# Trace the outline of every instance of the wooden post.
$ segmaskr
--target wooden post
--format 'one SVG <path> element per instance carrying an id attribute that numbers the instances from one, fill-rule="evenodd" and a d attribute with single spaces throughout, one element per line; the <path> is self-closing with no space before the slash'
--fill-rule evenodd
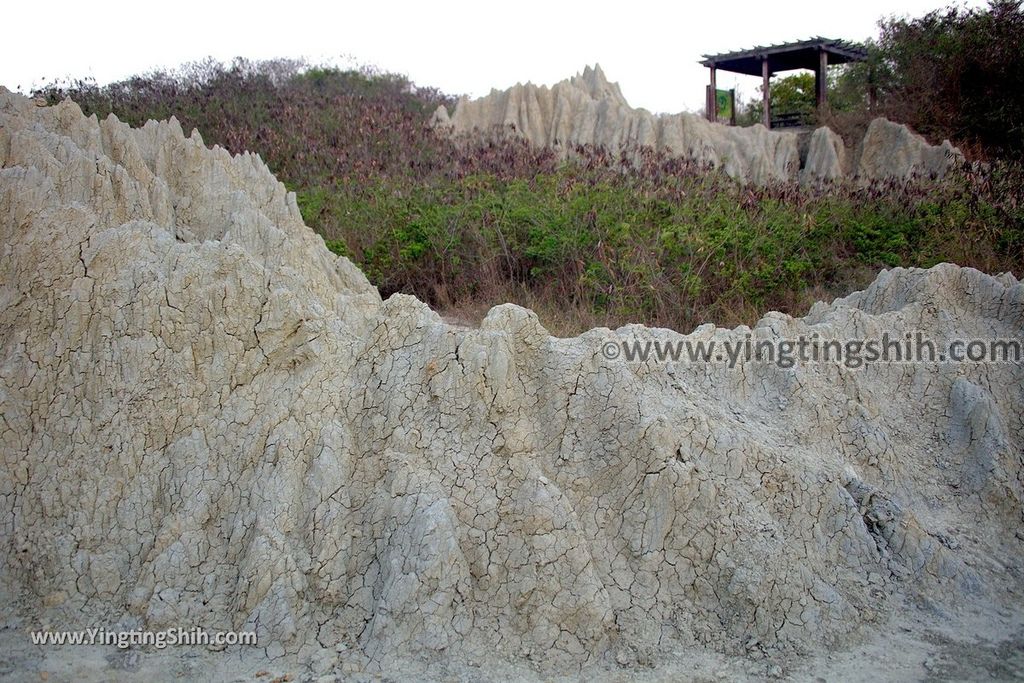
<path id="1" fill-rule="evenodd" d="M 869 66 L 868 81 L 868 104 L 869 112 L 874 113 L 877 107 L 877 87 L 875 81 L 874 69 Z"/>
<path id="2" fill-rule="evenodd" d="M 716 73 L 716 66 L 714 65 L 709 66 L 710 76 L 710 81 L 708 102 L 707 111 L 707 117 L 709 121 L 713 122 L 717 121 L 717 96 Z"/>
<path id="3" fill-rule="evenodd" d="M 763 123 L 766 128 L 771 128 L 770 109 L 770 97 L 769 93 L 770 83 L 770 77 L 768 60 L 767 56 L 762 56 L 762 63 L 763 91 Z"/>
<path id="4" fill-rule="evenodd" d="M 819 48 L 819 65 L 815 72 L 816 90 L 816 102 L 819 118 L 823 116 L 826 112 L 827 104 L 827 52 L 823 49 Z"/>

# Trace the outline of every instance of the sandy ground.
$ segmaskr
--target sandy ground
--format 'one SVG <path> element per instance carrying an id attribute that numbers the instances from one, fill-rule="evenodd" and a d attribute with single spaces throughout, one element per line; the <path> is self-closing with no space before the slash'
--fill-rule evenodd
<path id="1" fill-rule="evenodd" d="M 45 648 L 31 645 L 22 624 L 8 623 L 0 631 L 0 679 L 12 681 L 154 681 L 177 680 L 242 681 L 393 681 L 416 680 L 445 681 L 661 681 L 788 680 L 818 683 L 832 681 L 991 681 L 1024 680 L 1024 603 L 1009 605 L 983 604 L 951 614 L 929 605 L 904 604 L 880 627 L 849 649 L 817 652 L 801 657 L 773 657 L 755 654 L 758 658 L 729 656 L 706 650 L 689 649 L 666 652 L 656 667 L 622 666 L 611 657 L 579 671 L 561 675 L 498 663 L 438 659 L 428 662 L 407 661 L 382 668 L 369 664 L 355 651 L 321 649 L 269 660 L 261 647 L 213 653 L 202 648 L 168 648 L 162 651 L 75 646 Z"/>

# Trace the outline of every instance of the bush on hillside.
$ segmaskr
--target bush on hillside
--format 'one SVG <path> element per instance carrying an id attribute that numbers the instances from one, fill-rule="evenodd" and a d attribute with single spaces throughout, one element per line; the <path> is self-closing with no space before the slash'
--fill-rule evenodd
<path id="1" fill-rule="evenodd" d="M 227 66 L 208 61 L 171 73 L 161 72 L 102 87 L 87 82 L 51 87 L 42 92 L 53 102 L 70 95 L 87 113 L 114 114 L 134 125 L 175 114 L 186 129 L 197 127 L 208 144 L 258 152 L 296 195 L 304 220 L 324 237 L 330 250 L 354 259 L 386 296 L 399 291 L 414 294 L 439 308 L 477 315 L 491 305 L 511 301 L 535 308 L 550 327 L 558 333 L 634 321 L 685 329 L 706 321 L 749 324 L 770 308 L 799 314 L 810 301 L 863 283 L 882 265 L 929 266 L 946 259 L 988 271 L 1021 270 L 1024 259 L 1024 210 L 1018 200 L 1024 185 L 1019 169 L 1002 163 L 984 171 L 968 167 L 942 184 L 925 188 L 899 183 L 807 189 L 794 183 L 750 188 L 694 163 L 643 151 L 640 165 L 602 149 L 578 148 L 568 163 L 517 138 L 498 135 L 482 141 L 454 141 L 430 129 L 426 120 L 436 105 L 452 101 L 435 90 L 418 88 L 403 77 L 369 71 L 344 71 L 284 61 L 253 63 L 239 60 Z"/>

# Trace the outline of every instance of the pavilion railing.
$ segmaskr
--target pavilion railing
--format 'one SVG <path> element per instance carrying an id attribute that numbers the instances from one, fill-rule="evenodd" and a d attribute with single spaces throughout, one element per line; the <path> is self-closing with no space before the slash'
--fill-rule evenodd
<path id="1" fill-rule="evenodd" d="M 793 112 L 786 112 L 772 113 L 770 121 L 772 129 L 790 128 L 807 126 L 813 123 L 813 115 L 806 112 L 797 111 Z"/>

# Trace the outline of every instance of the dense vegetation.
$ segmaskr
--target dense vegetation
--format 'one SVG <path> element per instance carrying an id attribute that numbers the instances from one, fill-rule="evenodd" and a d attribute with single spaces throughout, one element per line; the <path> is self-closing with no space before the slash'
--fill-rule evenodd
<path id="1" fill-rule="evenodd" d="M 1024 151 L 1024 41 L 1024 11 L 1019 0 L 992 0 L 987 8 L 967 10 L 953 8 L 937 11 L 915 20 L 888 20 L 881 23 L 881 37 L 875 49 L 883 58 L 878 81 L 883 111 L 927 135 L 955 140 L 979 154 L 995 158 L 1020 158 Z"/>
<path id="2" fill-rule="evenodd" d="M 1019 201 L 1024 183 L 1019 167 L 1000 163 L 983 170 L 965 168 L 946 182 L 924 188 L 896 184 L 868 187 L 838 186 L 814 191 L 789 184 L 750 188 L 687 162 L 647 154 L 639 168 L 601 150 L 579 149 L 570 163 L 511 139 L 457 143 L 433 132 L 425 123 L 432 109 L 452 101 L 436 90 L 419 88 L 396 75 L 310 67 L 294 62 L 236 62 L 228 66 L 207 62 L 169 73 L 154 73 L 104 87 L 82 82 L 50 87 L 41 92 L 52 101 L 71 95 L 87 113 L 114 114 L 134 125 L 175 114 L 186 129 L 197 127 L 208 144 L 258 152 L 297 196 L 305 221 L 324 236 L 330 249 L 355 259 L 385 295 L 398 291 L 413 293 L 445 311 L 471 318 L 497 303 L 512 301 L 533 307 L 555 332 L 572 332 L 591 325 L 637 321 L 685 329 L 701 322 L 750 323 L 769 308 L 801 313 L 811 300 L 845 291 L 870 279 L 879 267 L 898 265 L 928 266 L 947 260 L 994 272 L 1008 269 L 1020 274 L 1024 263 L 1024 209 Z"/>
<path id="3" fill-rule="evenodd" d="M 943 261 L 971 264 L 989 271 L 1020 268 L 1024 237 L 1021 212 L 995 198 L 1001 187 L 986 188 L 968 177 L 929 191 L 893 185 L 861 189 L 849 187 L 812 192 L 787 184 L 753 189 L 678 161 L 653 158 L 641 168 L 618 173 L 613 165 L 578 162 L 527 178 L 481 174 L 398 189 L 393 181 L 340 189 L 314 202 L 305 194 L 304 211 L 312 222 L 326 224 L 383 290 L 411 290 L 444 308 L 509 299 L 526 303 L 571 328 L 629 320 L 686 328 L 704 321 L 751 322 L 767 309 L 802 310 L 811 300 L 865 283 L 879 267 L 909 264 L 927 266 Z"/>

